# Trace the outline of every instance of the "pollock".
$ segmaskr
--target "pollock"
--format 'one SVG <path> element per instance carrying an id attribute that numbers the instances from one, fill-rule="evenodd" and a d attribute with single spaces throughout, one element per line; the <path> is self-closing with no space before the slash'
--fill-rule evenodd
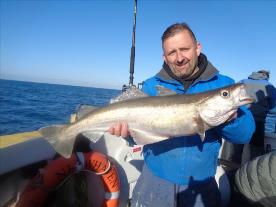
<path id="1" fill-rule="evenodd" d="M 106 106 L 95 109 L 74 123 L 67 125 L 57 125 L 41 128 L 40 132 L 52 145 L 58 153 L 65 157 L 70 157 L 77 134 L 88 132 L 93 134 L 94 141 L 100 139 L 113 124 L 120 122 L 127 122 L 130 133 L 136 143 L 143 145 L 158 142 L 170 138 L 198 134 L 202 141 L 204 141 L 206 130 L 217 126 L 229 120 L 236 112 L 240 106 L 248 104 L 254 101 L 246 92 L 245 85 L 240 83 L 231 85 L 227 87 L 217 89 L 206 92 L 188 95 L 184 95 L 178 94 L 162 96 L 147 96 L 140 91 L 138 96 L 134 98 L 120 99 Z"/>

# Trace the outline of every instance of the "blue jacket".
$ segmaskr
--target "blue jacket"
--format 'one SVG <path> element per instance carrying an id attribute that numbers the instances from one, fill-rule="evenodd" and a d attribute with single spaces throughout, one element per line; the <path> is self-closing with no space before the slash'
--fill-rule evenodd
<path id="1" fill-rule="evenodd" d="M 211 129 L 206 132 L 206 137 L 203 143 L 198 135 L 196 135 L 185 137 L 179 137 L 144 146 L 144 157 L 146 165 L 154 175 L 174 183 L 182 185 L 207 182 L 214 177 L 216 172 L 219 149 L 221 148 L 222 137 L 231 142 L 243 144 L 244 143 L 248 143 L 255 129 L 255 125 L 252 115 L 246 107 L 241 107 L 238 111 L 238 118 L 228 123 L 215 128 Z M 157 75 L 156 75 L 146 80 L 143 85 L 143 91 L 152 96 L 158 95 L 157 93 L 156 86 L 160 85 L 172 90 L 180 94 L 192 94 L 210 90 L 226 86 L 235 83 L 232 79 L 226 76 L 220 75 L 216 69 L 208 62 L 206 69 L 194 83 L 186 90 L 183 87 L 181 83 L 171 78 L 163 68 Z"/>

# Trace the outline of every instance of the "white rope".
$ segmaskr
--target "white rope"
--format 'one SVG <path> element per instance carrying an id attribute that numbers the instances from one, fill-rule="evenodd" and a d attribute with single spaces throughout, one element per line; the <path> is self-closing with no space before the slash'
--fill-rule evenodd
<path id="1" fill-rule="evenodd" d="M 73 175 L 78 173 L 79 172 L 85 172 L 92 173 L 98 175 L 102 175 L 107 173 L 111 168 L 111 164 L 109 160 L 108 161 L 108 166 L 106 170 L 102 172 L 97 172 L 90 170 L 85 169 L 85 158 L 83 153 L 81 152 L 77 152 L 76 155 L 76 157 L 78 161 L 76 165 L 76 172 L 74 172 L 70 174 L 62 181 L 55 187 L 51 189 L 48 189 L 51 191 L 56 190 L 62 186 L 66 181 L 70 179 Z M 112 193 L 106 192 L 105 195 L 106 193 L 105 197 L 106 197 L 110 196 L 111 198 L 109 199 L 118 198 L 117 196 L 116 198 L 116 193 L 118 193 L 118 197 L 120 192 L 119 191 L 117 192 Z M 46 169 L 41 169 L 39 170 L 43 171 Z M 107 197 L 106 199 L 108 199 Z"/>
<path id="2" fill-rule="evenodd" d="M 118 199 L 120 194 L 120 191 L 116 191 L 118 192 L 105 192 L 105 199 L 109 199 L 107 200 L 114 199 Z"/>
<path id="3" fill-rule="evenodd" d="M 78 152 L 77 151 L 76 156 L 79 162 L 78 163 L 76 166 L 76 170 L 79 172 L 80 171 L 84 171 L 85 167 L 85 160 L 84 156 L 82 152 Z M 89 171 L 97 175 L 101 175 L 105 174 L 110 170 L 111 166 L 111 164 L 109 160 L 107 158 L 108 164 L 108 166 L 105 171 L 101 172 L 97 172 L 93 171 L 90 169 Z"/>
<path id="4" fill-rule="evenodd" d="M 105 174 L 110 170 L 111 166 L 111 164 L 109 160 L 108 161 L 108 166 L 104 172 L 97 172 L 91 171 L 97 175 L 101 175 Z"/>

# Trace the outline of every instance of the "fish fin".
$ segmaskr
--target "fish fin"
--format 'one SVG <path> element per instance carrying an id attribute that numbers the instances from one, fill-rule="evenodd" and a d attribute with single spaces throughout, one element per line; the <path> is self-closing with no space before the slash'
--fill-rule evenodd
<path id="1" fill-rule="evenodd" d="M 176 92 L 172 90 L 160 85 L 156 85 L 156 88 L 158 96 L 160 96 L 173 95 L 177 94 Z"/>
<path id="2" fill-rule="evenodd" d="M 73 149 L 76 137 L 76 135 L 67 135 L 66 133 L 62 133 L 66 128 L 68 126 L 64 125 L 51 125 L 53 126 L 44 127 L 38 130 L 41 133 L 45 140 L 46 140 L 52 145 L 56 152 L 57 152 L 63 156 L 63 157 L 68 158 L 71 156 Z"/>
<path id="3" fill-rule="evenodd" d="M 196 123 L 197 128 L 196 126 L 196 131 L 199 135 L 202 141 L 203 142 L 205 138 L 205 133 L 206 129 L 205 128 L 205 124 L 203 120 L 199 115 L 196 120 L 195 120 L 197 124 Z"/>
<path id="4" fill-rule="evenodd" d="M 134 86 L 128 86 L 126 90 L 118 96 L 110 100 L 110 104 L 126 100 L 131 99 L 145 97 L 149 96 L 143 92 L 139 89 Z"/>
<path id="5" fill-rule="evenodd" d="M 53 125 L 51 126 L 43 127 L 39 129 L 39 131 L 43 137 L 44 136 L 46 138 L 54 137 L 58 136 L 61 132 L 66 126 L 67 125 Z M 52 140 L 53 142 L 56 140 Z"/>
<path id="6" fill-rule="evenodd" d="M 77 107 L 76 111 L 77 119 L 80 119 L 88 114 L 98 108 L 98 107 L 90 105 L 81 104 Z"/>
<path id="7" fill-rule="evenodd" d="M 146 131 L 135 129 L 131 129 L 129 130 L 132 137 L 136 144 L 141 145 L 151 144 L 157 142 L 162 141 L 168 139 L 168 137 L 167 136 L 163 136 L 158 134 L 151 133 Z"/>
<path id="8" fill-rule="evenodd" d="M 202 143 L 204 141 L 205 137 L 205 132 L 201 133 L 199 133 L 199 135 L 201 139 Z"/>
<path id="9" fill-rule="evenodd" d="M 83 135 L 88 138 L 91 142 L 96 143 L 97 141 L 103 137 L 105 132 L 101 131 L 85 131 L 87 132 L 82 132 Z"/>

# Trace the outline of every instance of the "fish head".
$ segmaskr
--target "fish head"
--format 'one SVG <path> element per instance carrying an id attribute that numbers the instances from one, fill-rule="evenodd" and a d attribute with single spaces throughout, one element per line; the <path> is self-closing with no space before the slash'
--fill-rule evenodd
<path id="1" fill-rule="evenodd" d="M 241 83 L 237 83 L 239 84 L 234 84 L 230 86 L 215 90 L 208 93 L 204 100 L 200 103 L 199 112 L 200 116 L 207 125 L 212 126 L 217 126 L 227 121 L 237 111 L 240 106 L 246 105 L 254 102 L 254 99 L 247 93 L 245 85 Z"/>

